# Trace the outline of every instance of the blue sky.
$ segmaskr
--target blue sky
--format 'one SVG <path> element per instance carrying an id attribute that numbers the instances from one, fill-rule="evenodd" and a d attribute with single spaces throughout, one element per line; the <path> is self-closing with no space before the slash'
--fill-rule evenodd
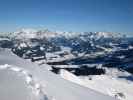
<path id="1" fill-rule="evenodd" d="M 10 31 L 14 31 L 20 28 L 47 28 L 51 30 L 70 31 L 101 31 L 118 32 L 127 33 L 131 35 L 133 34 L 133 0 L 0 0 L 0 31 L 3 32 Z"/>

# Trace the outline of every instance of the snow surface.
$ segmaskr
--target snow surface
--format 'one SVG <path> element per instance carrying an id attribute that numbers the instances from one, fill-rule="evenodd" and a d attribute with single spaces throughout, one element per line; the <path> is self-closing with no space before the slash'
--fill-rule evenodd
<path id="1" fill-rule="evenodd" d="M 78 77 L 71 73 L 67 71 L 62 69 L 60 72 L 60 76 L 65 79 L 70 81 L 81 85 L 92 89 L 96 91 L 100 92 L 104 94 L 109 95 L 118 99 L 123 100 L 132 100 L 133 98 L 133 84 L 132 82 L 125 79 L 121 79 L 117 77 L 119 76 L 128 76 L 132 75 L 126 72 L 121 72 L 115 69 L 110 69 L 106 71 L 108 72 L 104 75 L 96 75 L 84 77 Z"/>
<path id="2" fill-rule="evenodd" d="M 2 75 L 0 75 L 0 80 L 1 80 L 4 78 L 2 77 L 4 73 L 5 79 L 3 80 L 8 80 L 6 81 L 8 82 L 5 81 L 5 85 L 4 86 L 2 85 L 0 83 L 0 86 L 2 86 L 2 91 L 0 89 L 0 98 L 1 97 L 3 97 L 3 95 L 1 92 L 6 91 L 12 87 L 11 86 L 10 82 L 13 80 L 8 79 L 8 76 L 18 78 L 18 81 L 17 79 L 15 80 L 13 85 L 15 85 L 21 87 L 25 87 L 24 89 L 22 88 L 23 93 L 14 90 L 11 95 L 12 98 L 12 94 L 14 98 L 11 100 L 18 100 L 17 96 L 20 95 L 24 96 L 23 99 L 24 100 L 33 100 L 35 99 L 25 99 L 27 95 L 28 98 L 30 93 L 31 93 L 30 90 L 27 90 L 26 85 L 22 83 L 25 81 L 29 87 L 30 86 L 32 87 L 29 89 L 34 90 L 39 92 L 36 94 L 41 93 L 41 97 L 40 94 L 38 95 L 40 96 L 36 99 L 35 100 L 82 100 L 84 97 L 84 100 L 87 100 L 91 98 L 91 100 L 115 100 L 115 99 L 111 97 L 94 91 L 90 89 L 76 84 L 63 79 L 49 71 L 44 68 L 37 66 L 39 65 L 34 64 L 31 62 L 26 61 L 18 57 L 12 53 L 8 50 L 0 50 L 0 68 L 1 70 L 9 71 L 9 73 L 7 72 L 9 75 L 6 75 L 4 71 Z M 25 77 L 24 81 L 22 81 L 23 79 L 14 75 L 18 75 L 16 74 L 11 75 L 9 74 L 13 72 L 17 72 L 19 75 L 19 73 Z M 8 100 L 8 94 L 9 93 L 5 92 L 5 100 Z M 32 94 L 34 96 L 32 97 L 37 96 Z M 13 88 L 11 89 L 16 89 L 14 88 Z M 24 90 L 25 88 L 26 90 L 26 91 Z M 10 90 L 9 92 L 11 92 Z"/>
<path id="3" fill-rule="evenodd" d="M 35 81 L 34 80 L 33 76 L 25 70 L 19 67 L 13 66 L 7 64 L 3 65 L 0 65 L 0 72 L 1 70 L 3 71 L 4 69 L 4 72 L 2 72 L 0 73 L 3 78 L 0 79 L 3 79 L 3 84 L 0 85 L 1 86 L 0 93 L 3 94 L 0 98 L 3 100 L 8 100 L 10 98 L 12 100 L 17 100 L 15 99 L 24 100 L 48 100 L 47 96 L 43 92 L 41 89 L 41 85 Z M 20 75 L 25 77 L 23 78 L 25 79 L 21 79 Z M 31 92 L 27 89 L 30 88 L 31 90 Z M 17 92 L 18 90 L 16 89 L 19 89 L 19 93 Z M 22 84 L 24 83 L 24 80 L 26 84 Z M 6 89 L 4 88 L 6 85 Z M 17 73 L 12 73 L 15 72 Z M 18 93 L 17 95 L 15 94 Z M 9 92 L 9 96 L 8 94 Z M 12 75 L 13 74 L 15 75 Z M 6 77 L 3 77 L 4 76 Z M 5 92 L 2 92 L 3 91 Z"/>

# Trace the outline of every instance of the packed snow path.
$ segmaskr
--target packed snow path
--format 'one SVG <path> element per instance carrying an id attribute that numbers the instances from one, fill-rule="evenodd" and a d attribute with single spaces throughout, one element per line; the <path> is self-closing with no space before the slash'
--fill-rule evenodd
<path id="1" fill-rule="evenodd" d="M 8 50 L 0 51 L 0 65 L 1 65 L 5 65 L 4 66 L 5 67 L 1 66 L 1 70 L 3 68 L 9 68 L 9 70 L 16 71 L 21 73 L 28 72 L 24 74 L 22 74 L 26 77 L 27 77 L 26 83 L 28 83 L 31 88 L 31 89 L 35 90 L 35 94 L 37 91 L 37 95 L 38 93 L 42 93 L 41 94 L 40 98 L 42 95 L 47 98 L 42 98 L 39 100 L 48 100 L 46 99 L 54 100 L 89 100 L 89 99 L 94 100 L 115 100 L 114 98 L 110 97 L 94 91 L 92 90 L 81 86 L 63 79 L 49 71 L 45 70 L 46 69 L 38 66 L 39 65 L 34 64 L 31 62 L 26 61 L 18 57 L 9 51 Z M 31 83 L 36 83 L 32 85 Z M 33 78 L 32 76 L 34 76 L 34 80 Z M 16 93 L 15 93 L 16 95 L 18 94 Z M 7 65 L 4 64 L 9 64 Z M 18 67 L 15 67 L 16 66 Z"/>

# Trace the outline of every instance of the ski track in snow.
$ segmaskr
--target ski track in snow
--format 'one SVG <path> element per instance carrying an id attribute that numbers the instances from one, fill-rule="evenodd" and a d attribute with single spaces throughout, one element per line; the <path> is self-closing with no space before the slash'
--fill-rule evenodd
<path id="1" fill-rule="evenodd" d="M 32 92 L 38 99 L 39 100 L 56 100 L 54 99 L 49 99 L 45 92 L 41 89 L 44 87 L 40 84 L 38 83 L 40 82 L 35 81 L 35 80 L 32 75 L 31 73 L 26 70 L 25 69 L 10 65 L 6 64 L 4 65 L 0 65 L 0 70 L 11 70 L 9 71 L 17 72 L 17 73 L 22 75 L 23 77 L 24 75 L 25 81 L 27 85 L 32 91 Z"/>

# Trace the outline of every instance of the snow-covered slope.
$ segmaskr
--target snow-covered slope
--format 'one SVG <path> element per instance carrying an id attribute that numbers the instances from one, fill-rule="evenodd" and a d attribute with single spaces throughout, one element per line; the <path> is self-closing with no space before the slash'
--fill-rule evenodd
<path id="1" fill-rule="evenodd" d="M 38 84 L 36 89 L 41 88 L 41 89 L 42 90 L 38 92 L 41 92 L 43 95 L 45 97 L 37 100 L 82 100 L 84 97 L 84 100 L 89 100 L 87 99 L 91 98 L 91 100 L 115 100 L 114 98 L 110 97 L 94 91 L 92 90 L 81 86 L 67 81 L 46 70 L 43 70 L 45 69 L 38 66 L 37 65 L 30 62 L 24 60 L 18 57 L 9 51 L 7 50 L 3 51 L 2 49 L 0 52 L 0 70 L 13 71 L 17 71 L 18 74 L 20 73 L 20 74 L 24 73 L 25 76 L 29 75 L 30 77 L 25 79 L 27 79 L 30 80 L 26 82 L 31 82 L 32 77 L 34 81 L 34 82 L 40 84 L 41 87 L 38 87 Z M 14 84 L 17 86 L 22 85 L 22 87 L 24 87 L 26 86 L 22 83 L 15 82 Z M 10 77 L 14 76 L 18 78 L 19 79 L 14 81 L 24 80 L 19 77 L 16 76 L 17 74 L 14 73 L 13 76 L 11 75 Z M 3 74 L 5 77 L 6 79 L 11 72 L 5 72 L 7 73 L 7 77 L 4 72 Z M 7 91 L 7 87 L 8 83 L 6 83 L 2 90 L 3 90 L 5 87 Z M 17 92 L 14 92 L 16 93 L 13 93 L 13 96 L 21 93 Z M 31 92 L 26 93 L 28 92 L 24 93 L 26 94 L 22 93 L 22 95 L 26 95 Z M 10 85 L 10 81 L 12 82 L 12 80 L 10 80 L 7 79 Z M 5 100 L 9 99 L 7 98 L 6 98 L 2 95 L 3 98 L 5 98 Z M 36 85 L 33 83 L 31 83 L 32 86 Z M 8 93 L 5 93 L 6 96 L 8 96 Z M 16 95 L 16 97 L 14 99 L 18 100 Z M 4 77 L 0 77 L 1 79 L 0 80 L 4 79 L 2 78 Z M 1 89 L 0 92 L 2 92 Z M 1 98 L 1 93 L 0 96 Z M 28 74 L 29 73 L 31 74 Z"/>
<path id="2" fill-rule="evenodd" d="M 83 77 L 83 76 L 78 77 L 75 75 L 65 70 L 61 70 L 60 72 L 60 76 L 65 79 L 70 81 L 74 83 L 80 84 L 81 85 L 92 89 L 96 91 L 100 92 L 104 94 L 109 95 L 113 97 L 117 98 L 121 100 L 132 100 L 133 90 L 133 85 L 132 81 L 129 81 L 125 79 L 122 79 L 116 76 L 124 76 L 131 77 L 133 78 L 131 74 L 125 72 L 121 72 L 115 69 L 110 69 L 108 73 L 104 75 L 95 75 Z"/>
<path id="3" fill-rule="evenodd" d="M 30 73 L 23 69 L 19 67 L 13 66 L 6 64 L 4 65 L 0 65 L 0 79 L 1 81 L 0 88 L 1 86 L 0 91 L 0 99 L 3 100 L 10 100 L 8 99 L 13 100 L 42 100 L 40 99 L 48 100 L 47 96 L 43 92 L 41 89 L 41 85 L 38 82 L 34 81 L 34 79 Z"/>

